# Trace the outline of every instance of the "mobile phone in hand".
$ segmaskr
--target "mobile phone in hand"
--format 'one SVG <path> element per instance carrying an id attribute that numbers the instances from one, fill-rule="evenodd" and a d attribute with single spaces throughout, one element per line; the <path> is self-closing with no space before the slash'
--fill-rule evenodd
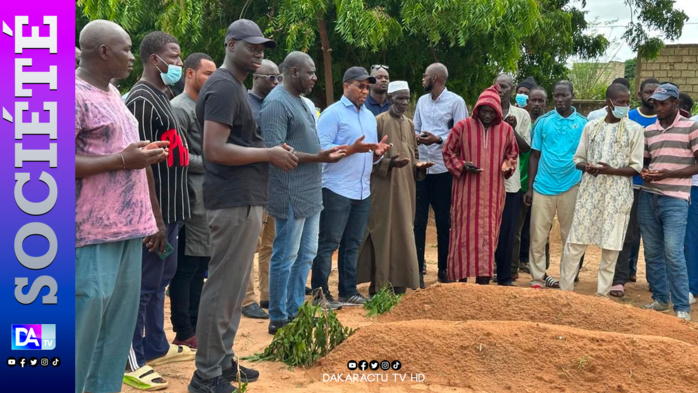
<path id="1" fill-rule="evenodd" d="M 476 166 L 471 163 L 466 163 L 465 166 L 466 169 L 469 170 L 475 171 L 480 170 L 480 168 Z"/>
<path id="2" fill-rule="evenodd" d="M 425 138 L 426 138 L 430 135 L 426 132 L 422 132 L 422 135 L 421 133 L 420 137 Z"/>
<path id="3" fill-rule="evenodd" d="M 159 257 L 163 260 L 164 260 L 174 252 L 174 249 L 172 245 L 168 242 L 166 242 L 165 247 L 163 252 L 158 254 Z"/>

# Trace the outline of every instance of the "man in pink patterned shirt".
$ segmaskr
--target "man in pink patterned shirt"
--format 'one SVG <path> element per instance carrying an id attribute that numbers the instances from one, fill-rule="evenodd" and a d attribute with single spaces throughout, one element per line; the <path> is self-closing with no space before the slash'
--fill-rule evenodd
<path id="1" fill-rule="evenodd" d="M 148 190 L 145 168 L 168 157 L 167 142 L 139 142 L 138 123 L 123 103 L 117 89 L 108 82 L 113 78 L 126 78 L 132 69 L 134 58 L 130 51 L 131 41 L 127 33 L 117 24 L 103 20 L 96 20 L 85 26 L 80 35 L 81 61 L 76 71 L 75 129 L 76 135 L 76 276 L 76 392 L 88 391 L 96 393 L 120 391 L 123 373 L 136 320 L 140 291 L 142 238 L 157 232 Z"/>

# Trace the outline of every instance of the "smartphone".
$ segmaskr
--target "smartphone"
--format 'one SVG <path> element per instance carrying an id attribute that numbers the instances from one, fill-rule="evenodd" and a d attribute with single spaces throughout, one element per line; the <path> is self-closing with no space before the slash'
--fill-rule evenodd
<path id="1" fill-rule="evenodd" d="M 471 170 L 479 170 L 480 168 L 476 166 L 471 163 L 466 163 L 465 166 L 466 169 Z"/>
<path id="2" fill-rule="evenodd" d="M 428 137 L 428 133 L 427 132 L 423 132 L 420 136 L 423 138 L 427 138 Z"/>
<path id="3" fill-rule="evenodd" d="M 158 254 L 159 257 L 163 260 L 164 260 L 173 253 L 174 249 L 172 245 L 168 242 L 166 242 L 165 247 L 163 252 Z"/>

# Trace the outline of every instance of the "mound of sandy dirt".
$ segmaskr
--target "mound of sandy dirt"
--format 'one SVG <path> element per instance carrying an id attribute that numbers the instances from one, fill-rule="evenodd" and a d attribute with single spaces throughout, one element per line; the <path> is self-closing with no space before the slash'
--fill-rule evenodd
<path id="1" fill-rule="evenodd" d="M 608 299 L 557 290 L 535 290 L 513 287 L 486 286 L 465 284 L 433 285 L 427 289 L 409 294 L 388 314 L 380 318 L 383 322 L 422 319 L 458 321 L 480 320 L 495 321 L 526 321 L 568 326 L 589 330 L 644 335 L 664 336 L 698 346 L 698 325 L 679 320 L 671 313 L 661 313 L 621 304 Z"/>
<path id="2" fill-rule="evenodd" d="M 392 374 L 396 371 L 349 371 L 346 364 L 350 360 L 402 361 L 402 368 L 398 373 L 425 375 L 425 383 L 469 388 L 475 391 L 496 392 L 600 392 L 667 393 L 696 392 L 698 384 L 698 346 L 667 338 L 590 331 L 568 327 L 527 322 L 496 322 L 486 321 L 454 322 L 426 320 L 414 320 L 379 324 L 363 327 L 310 370 L 309 375 L 321 380 L 324 374 Z M 391 377 L 388 382 L 376 382 L 394 386 L 405 383 Z"/>

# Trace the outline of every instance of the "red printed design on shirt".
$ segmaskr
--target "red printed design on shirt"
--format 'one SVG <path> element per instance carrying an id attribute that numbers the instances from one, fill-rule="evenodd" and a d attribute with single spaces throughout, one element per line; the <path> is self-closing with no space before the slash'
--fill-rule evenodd
<path id="1" fill-rule="evenodd" d="M 168 167 L 172 167 L 174 164 L 174 156 L 176 152 L 179 156 L 179 162 L 180 166 L 189 166 L 189 154 L 188 149 L 183 142 L 181 138 L 175 129 L 170 129 L 162 134 L 161 140 L 169 142 L 169 146 L 170 153 L 167 160 Z"/>

